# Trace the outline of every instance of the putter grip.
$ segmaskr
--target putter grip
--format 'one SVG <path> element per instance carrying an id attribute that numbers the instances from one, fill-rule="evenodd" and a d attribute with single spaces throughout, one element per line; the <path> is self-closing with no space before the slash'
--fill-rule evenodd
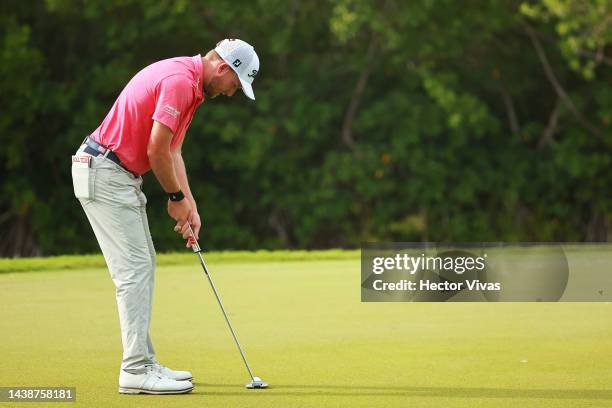
<path id="1" fill-rule="evenodd" d="M 191 236 L 189 239 L 192 245 L 192 249 L 194 253 L 202 252 L 201 251 L 201 249 L 193 231 L 190 224 L 188 224 L 191 235 Z"/>

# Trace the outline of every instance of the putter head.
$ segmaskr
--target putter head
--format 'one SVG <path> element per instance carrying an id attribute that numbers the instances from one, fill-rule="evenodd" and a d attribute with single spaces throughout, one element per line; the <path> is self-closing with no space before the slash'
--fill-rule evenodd
<path id="1" fill-rule="evenodd" d="M 244 386 L 248 389 L 261 389 L 268 388 L 269 384 L 261 380 L 261 378 L 257 377 L 253 377 L 253 381 Z"/>

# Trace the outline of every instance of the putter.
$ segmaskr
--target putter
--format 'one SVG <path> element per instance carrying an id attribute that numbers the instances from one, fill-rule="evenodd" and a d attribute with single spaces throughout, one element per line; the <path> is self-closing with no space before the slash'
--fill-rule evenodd
<path id="1" fill-rule="evenodd" d="M 202 251 L 189 224 L 188 224 L 191 235 L 190 239 L 191 239 L 192 248 L 193 252 L 197 254 L 205 274 L 208 280 L 224 316 L 226 322 L 230 330 L 234 340 L 238 348 L 252 381 L 244 386 L 249 389 L 263 389 L 268 387 L 269 385 L 258 377 L 254 376 L 239 342 L 236 334 L 231 324 L 221 300 L 206 265 L 201 253 Z"/>

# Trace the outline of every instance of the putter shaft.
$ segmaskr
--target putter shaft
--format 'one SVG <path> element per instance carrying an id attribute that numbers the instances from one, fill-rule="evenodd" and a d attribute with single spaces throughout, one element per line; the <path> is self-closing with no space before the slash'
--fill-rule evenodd
<path id="1" fill-rule="evenodd" d="M 210 284 L 217 301 L 221 309 L 226 322 L 229 328 L 233 338 L 238 348 L 244 363 L 253 382 L 255 382 L 255 378 L 248 363 L 245 355 L 240 344 L 236 334 L 227 315 L 226 311 L 219 296 L 211 276 L 208 270 L 205 262 L 201 253 L 201 249 L 189 223 L 189 229 L 193 240 L 192 244 L 192 248 L 193 252 L 197 254 L 199 258 L 201 264 Z"/>

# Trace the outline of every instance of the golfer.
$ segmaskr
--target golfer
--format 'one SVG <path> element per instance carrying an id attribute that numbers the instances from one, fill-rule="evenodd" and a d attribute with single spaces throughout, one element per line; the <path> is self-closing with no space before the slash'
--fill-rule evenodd
<path id="1" fill-rule="evenodd" d="M 255 100 L 252 83 L 259 69 L 259 59 L 252 45 L 237 39 L 225 39 L 204 56 L 170 58 L 154 63 L 141 70 L 128 83 L 99 127 L 88 136 L 72 158 L 72 176 L 75 195 L 79 200 L 93 229 L 115 286 L 123 349 L 123 355 L 119 379 L 119 393 L 175 394 L 190 392 L 193 388 L 190 371 L 176 371 L 162 365 L 157 361 L 149 332 L 155 267 L 155 249 L 150 235 L 146 211 L 146 198 L 142 191 L 142 175 L 151 169 L 168 196 L 167 212 L 177 222 L 174 230 L 182 235 L 190 247 L 189 224 L 198 238 L 201 223 L 196 202 L 189 187 L 187 174 L 181 151 L 186 132 L 196 109 L 206 98 L 213 98 L 220 94 L 231 96 L 240 88 L 250 98 Z"/>

